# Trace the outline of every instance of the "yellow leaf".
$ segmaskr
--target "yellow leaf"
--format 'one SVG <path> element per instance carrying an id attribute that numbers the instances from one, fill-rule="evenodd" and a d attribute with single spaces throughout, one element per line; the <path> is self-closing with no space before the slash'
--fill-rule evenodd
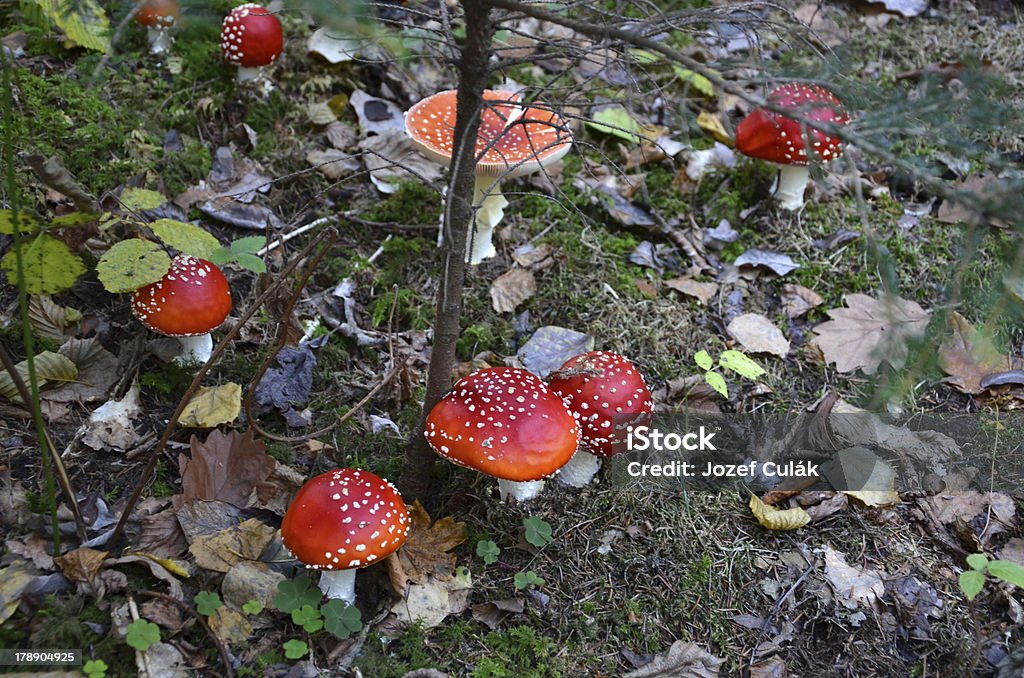
<path id="1" fill-rule="evenodd" d="M 714 114 L 702 110 L 699 114 L 697 122 L 700 127 L 709 133 L 717 140 L 728 145 L 732 145 L 732 139 L 726 131 L 721 122 Z"/>
<path id="2" fill-rule="evenodd" d="M 766 504 L 755 495 L 751 495 L 749 506 L 753 514 L 762 526 L 772 531 L 785 531 L 797 529 L 809 523 L 811 518 L 801 507 L 785 510 L 781 510 Z"/>
<path id="3" fill-rule="evenodd" d="M 162 566 L 171 573 L 182 578 L 190 578 L 192 569 L 186 561 L 176 559 L 159 557 L 149 553 L 143 552 L 133 552 L 124 554 L 127 556 L 135 556 L 145 558 L 154 561 Z"/>
<path id="4" fill-rule="evenodd" d="M 242 392 L 239 384 L 231 382 L 220 386 L 200 388 L 185 408 L 180 419 L 181 426 L 195 428 L 211 428 L 224 423 L 234 421 L 240 413 Z"/>

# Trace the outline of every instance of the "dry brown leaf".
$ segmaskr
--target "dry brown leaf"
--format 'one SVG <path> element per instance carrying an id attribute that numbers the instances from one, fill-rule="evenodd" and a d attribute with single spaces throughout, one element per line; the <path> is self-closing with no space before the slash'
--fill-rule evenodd
<path id="1" fill-rule="evenodd" d="M 277 594 L 278 584 L 286 579 L 283 574 L 273 571 L 265 562 L 243 560 L 234 565 L 224 576 L 221 586 L 222 595 L 225 602 L 240 609 L 247 601 L 256 600 L 262 604 L 265 609 L 271 607 L 273 597 Z"/>
<path id="2" fill-rule="evenodd" d="M 720 667 L 724 664 L 724 660 L 711 654 L 695 643 L 679 640 L 674 642 L 668 651 L 655 657 L 655 659 L 641 668 L 625 674 L 623 678 L 718 678 Z"/>
<path id="3" fill-rule="evenodd" d="M 472 606 L 472 616 L 474 620 L 484 623 L 492 630 L 496 630 L 509 615 L 522 613 L 524 609 L 524 603 L 522 599 L 507 599 L 486 602 Z"/>
<path id="4" fill-rule="evenodd" d="M 140 616 L 173 632 L 181 631 L 184 620 L 181 608 L 169 600 L 162 598 L 154 598 L 143 603 L 139 608 Z"/>
<path id="5" fill-rule="evenodd" d="M 997 554 L 998 559 L 1013 562 L 1024 567 L 1024 539 L 1015 537 L 1008 540 L 1001 550 Z"/>
<path id="6" fill-rule="evenodd" d="M 424 629 L 437 626 L 450 614 L 460 614 L 469 607 L 469 601 L 472 590 L 472 578 L 468 568 L 460 568 L 459 572 L 442 580 L 430 576 L 423 584 L 411 584 L 405 596 L 391 608 L 400 620 L 409 624 L 419 621 Z"/>
<path id="7" fill-rule="evenodd" d="M 512 253 L 512 257 L 516 264 L 522 267 L 536 271 L 542 270 L 554 264 L 556 260 L 554 248 L 550 245 L 546 244 L 536 245 L 532 243 L 527 243 L 516 248 Z"/>
<path id="8" fill-rule="evenodd" d="M 219 639 L 230 646 L 239 646 L 244 644 L 252 637 L 253 631 L 252 623 L 242 614 L 225 606 L 220 606 L 209 619 L 210 628 Z"/>
<path id="9" fill-rule="evenodd" d="M 811 518 L 803 508 L 793 508 L 785 510 L 781 510 L 766 504 L 756 495 L 751 495 L 748 505 L 752 513 L 761 525 L 767 529 L 774 531 L 784 531 L 795 530 L 808 524 Z"/>
<path id="10" fill-rule="evenodd" d="M 199 536 L 188 549 L 193 555 L 198 566 L 208 570 L 225 573 L 233 566 L 243 560 L 257 560 L 263 550 L 273 537 L 275 531 L 257 519 L 251 518 L 238 525 L 211 535 Z"/>
<path id="11" fill-rule="evenodd" d="M 174 558 L 181 556 L 189 547 L 177 518 L 177 512 L 172 508 L 168 508 L 162 511 L 149 515 L 143 515 L 139 522 L 139 535 L 131 541 L 135 549 L 153 554 L 159 557 Z"/>
<path id="12" fill-rule="evenodd" d="M 108 552 L 82 547 L 71 551 L 61 556 L 54 558 L 55 563 L 69 580 L 77 582 L 89 582 L 93 580 L 108 555 Z"/>
<path id="13" fill-rule="evenodd" d="M 829 492 L 829 497 L 813 505 L 806 506 L 805 510 L 810 517 L 812 522 L 819 522 L 832 515 L 847 508 L 848 504 L 848 499 L 845 494 L 838 492 Z"/>
<path id="14" fill-rule="evenodd" d="M 493 309 L 499 313 L 513 313 L 517 306 L 531 297 L 536 293 L 537 287 L 536 279 L 531 271 L 524 268 L 517 267 L 509 270 L 497 277 L 491 284 L 490 293 Z"/>
<path id="15" fill-rule="evenodd" d="M 964 393 L 977 394 L 987 390 L 980 385 L 982 380 L 987 374 L 1021 368 L 1024 361 L 1011 361 L 1007 355 L 996 348 L 991 337 L 974 327 L 958 312 L 953 312 L 950 318 L 951 326 L 951 334 L 943 341 L 938 354 L 939 365 L 951 377 L 947 381 Z"/>
<path id="16" fill-rule="evenodd" d="M 785 358 L 790 348 L 790 343 L 779 329 L 767 318 L 762 315 L 753 313 L 746 313 L 733 319 L 727 327 L 728 332 L 738 341 L 748 353 L 766 353 Z"/>
<path id="17" fill-rule="evenodd" d="M 972 521 L 985 522 L 989 536 L 1014 525 L 1015 507 L 1013 499 L 1004 493 L 991 492 L 983 494 L 973 490 L 951 493 L 944 493 L 927 498 L 937 519 L 946 526 L 961 522 L 970 525 Z M 992 514 L 989 522 L 987 513 L 990 509 Z"/>
<path id="18" fill-rule="evenodd" d="M 786 284 L 783 289 L 782 300 L 783 308 L 788 318 L 793 318 L 800 317 L 823 303 L 823 298 L 811 289 L 795 284 Z"/>
<path id="19" fill-rule="evenodd" d="M 751 666 L 749 671 L 748 678 L 787 678 L 789 675 L 785 662 L 778 656 L 774 656 L 769 658 L 758 661 Z"/>
<path id="20" fill-rule="evenodd" d="M 708 282 L 701 282 L 688 278 L 681 277 L 665 281 L 666 286 L 683 294 L 697 299 L 702 305 L 707 305 L 714 296 L 718 293 L 719 287 L 718 283 Z"/>
<path id="21" fill-rule="evenodd" d="M 455 566 L 455 554 L 449 552 L 466 540 L 464 523 L 455 522 L 451 517 L 444 517 L 431 524 L 431 518 L 417 499 L 409 508 L 410 528 L 405 544 L 391 557 L 387 559 L 389 575 L 393 586 L 399 594 L 404 592 L 409 581 L 422 585 L 431 575 L 440 579 L 452 577 Z"/>
<path id="22" fill-rule="evenodd" d="M 6 540 L 4 543 L 7 550 L 11 553 L 22 557 L 30 561 L 38 568 L 48 571 L 53 570 L 55 565 L 52 553 L 52 544 L 48 540 L 34 533 L 24 537 L 24 542 L 12 539 Z"/>
<path id="23" fill-rule="evenodd" d="M 838 602 L 848 609 L 854 609 L 863 604 L 870 606 L 885 592 L 884 585 L 881 577 L 876 571 L 868 569 L 861 569 L 848 565 L 843 554 L 825 545 L 824 549 L 825 563 L 825 578 L 836 593 Z"/>
<path id="24" fill-rule="evenodd" d="M 251 429 L 242 435 L 232 431 L 226 434 L 218 430 L 212 431 L 204 443 L 200 443 L 195 435 L 191 439 L 192 460 L 184 455 L 178 456 L 182 479 L 182 503 L 197 499 L 222 501 L 241 508 L 249 507 L 255 503 L 255 486 L 266 480 L 275 470 L 275 461 L 265 453 L 265 443 L 255 440 Z"/>
<path id="25" fill-rule="evenodd" d="M 898 369 L 904 366 L 908 353 L 908 340 L 924 335 L 929 321 L 929 314 L 915 302 L 895 297 L 879 300 L 863 294 L 851 294 L 844 297 L 847 307 L 829 310 L 828 314 L 832 319 L 813 328 L 817 336 L 811 342 L 820 348 L 827 363 L 835 363 L 838 372 L 847 373 L 860 369 L 866 374 L 874 374 L 883 361 Z"/>
<path id="26" fill-rule="evenodd" d="M 1006 182 L 991 174 L 972 175 L 952 187 L 958 190 L 968 192 L 978 197 L 980 204 L 999 204 L 1004 201 L 998 194 L 1005 191 L 1010 187 Z M 949 200 L 944 200 L 940 206 L 936 217 L 938 221 L 948 223 L 983 223 L 983 215 L 977 211 L 959 202 L 955 203 Z M 1001 228 L 1008 228 L 1009 224 L 999 219 L 992 218 L 988 223 Z"/>

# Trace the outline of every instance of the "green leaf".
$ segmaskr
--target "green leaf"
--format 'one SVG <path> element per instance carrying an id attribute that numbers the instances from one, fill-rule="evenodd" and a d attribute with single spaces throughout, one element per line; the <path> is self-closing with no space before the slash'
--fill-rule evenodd
<path id="1" fill-rule="evenodd" d="M 988 563 L 988 573 L 995 577 L 1013 585 L 1019 588 L 1024 588 L 1024 568 L 1016 563 L 1004 560 L 994 560 Z"/>
<path id="2" fill-rule="evenodd" d="M 489 565 L 497 562 L 501 550 L 494 541 L 486 540 L 481 540 L 477 542 L 476 550 L 476 554 L 484 560 L 485 564 Z"/>
<path id="3" fill-rule="evenodd" d="M 362 629 L 361 613 L 359 609 L 340 600 L 334 599 L 325 604 L 321 609 L 325 622 L 325 629 L 330 633 L 340 639 L 346 638 Z"/>
<path id="4" fill-rule="evenodd" d="M 307 604 L 291 611 L 291 616 L 292 620 L 295 624 L 300 626 L 309 633 L 313 633 L 323 628 L 324 623 L 319 609 L 311 605 Z"/>
<path id="5" fill-rule="evenodd" d="M 153 645 L 160 642 L 161 638 L 159 628 L 156 624 L 142 619 L 137 619 L 126 627 L 126 641 L 129 646 L 141 652 L 145 652 Z"/>
<path id="6" fill-rule="evenodd" d="M 305 656 L 309 650 L 308 646 L 304 641 L 293 639 L 286 642 L 282 646 L 285 652 L 285 657 L 288 659 L 299 659 Z"/>
<path id="7" fill-rule="evenodd" d="M 695 363 L 702 369 L 706 371 L 712 370 L 714 363 L 712 358 L 706 350 L 702 350 L 693 355 Z"/>
<path id="8" fill-rule="evenodd" d="M 733 350 L 726 350 L 721 355 L 719 359 L 719 364 L 723 367 L 732 371 L 747 379 L 754 380 L 767 372 L 760 365 L 741 351 Z"/>
<path id="9" fill-rule="evenodd" d="M 201 615 L 208 616 L 214 614 L 216 610 L 222 606 L 222 602 L 217 593 L 213 592 L 202 591 L 193 598 L 197 610 Z"/>
<path id="10" fill-rule="evenodd" d="M 587 126 L 600 132 L 616 136 L 630 142 L 639 143 L 639 137 L 640 125 L 623 106 L 614 106 L 597 111 L 591 120 L 585 121 Z"/>
<path id="11" fill-rule="evenodd" d="M 148 189 L 128 187 L 124 189 L 120 195 L 120 202 L 126 210 L 135 211 L 143 211 L 157 208 L 168 202 L 168 199 L 158 192 Z"/>
<path id="12" fill-rule="evenodd" d="M 984 571 L 989 564 L 988 558 L 984 554 L 974 553 L 967 556 L 966 561 L 969 567 L 975 570 L 979 570 Z"/>
<path id="13" fill-rule="evenodd" d="M 237 255 L 238 264 L 243 268 L 258 273 L 263 273 L 267 270 L 264 262 L 261 258 L 251 254 L 242 253 L 242 254 Z"/>
<path id="14" fill-rule="evenodd" d="M 514 585 L 517 590 L 522 590 L 532 585 L 536 585 L 539 586 L 544 584 L 546 581 L 531 570 L 523 572 L 517 572 L 514 576 Z"/>
<path id="15" fill-rule="evenodd" d="M 161 279 L 169 270 L 171 262 L 169 257 L 159 245 L 149 241 L 133 238 L 116 243 L 100 259 L 96 268 L 97 276 L 107 291 L 114 293 L 122 293 L 131 292 Z"/>
<path id="16" fill-rule="evenodd" d="M 539 548 L 545 546 L 553 540 L 552 528 L 549 523 L 538 517 L 531 516 L 523 519 L 523 524 L 526 541 Z"/>
<path id="17" fill-rule="evenodd" d="M 35 368 L 39 386 L 43 386 L 49 381 L 57 381 L 66 382 L 75 380 L 78 376 L 78 368 L 73 361 L 61 354 L 48 351 L 35 355 Z M 10 375 L 5 371 L 0 371 L 0 396 L 18 404 L 23 403 Z M 27 385 L 29 380 L 28 360 L 24 360 L 14 366 L 16 370 Z"/>
<path id="18" fill-rule="evenodd" d="M 637 63 L 647 65 L 658 63 L 663 58 L 660 54 L 646 50 L 640 49 L 630 49 L 628 53 L 633 60 Z"/>
<path id="19" fill-rule="evenodd" d="M 252 599 L 242 605 L 242 611 L 249 615 L 259 615 L 264 609 L 263 605 L 259 600 Z"/>
<path id="20" fill-rule="evenodd" d="M 69 289 L 86 270 L 85 264 L 65 243 L 47 234 L 40 234 L 28 242 L 22 241 L 23 272 L 24 276 L 22 283 L 29 294 L 52 294 Z M 0 267 L 7 271 L 9 283 L 18 284 L 16 257 L 13 248 L 0 261 Z"/>
<path id="21" fill-rule="evenodd" d="M 318 605 L 322 597 L 321 591 L 312 585 L 309 577 L 303 575 L 293 580 L 286 580 L 278 583 L 278 593 L 274 597 L 272 603 L 281 611 L 289 613 L 306 605 L 314 606 Z"/>
<path id="22" fill-rule="evenodd" d="M 54 24 L 64 32 L 70 42 L 98 52 L 106 52 L 110 50 L 109 23 L 105 13 L 95 0 L 28 0 L 41 9 Z"/>
<path id="23" fill-rule="evenodd" d="M 205 260 L 209 260 L 210 255 L 221 247 L 220 242 L 211 234 L 205 230 L 195 225 L 170 219 L 159 219 L 148 225 L 154 234 L 166 245 L 175 249 L 182 253 L 192 255 Z"/>
<path id="24" fill-rule="evenodd" d="M 706 383 L 710 386 L 718 393 L 728 399 L 728 388 L 725 380 L 723 376 L 717 372 L 713 371 L 707 371 L 704 377 Z"/>
<path id="25" fill-rule="evenodd" d="M 34 216 L 23 211 L 19 211 L 17 216 L 19 231 L 23 233 L 34 232 L 43 229 L 43 223 Z M 0 210 L 0 234 L 14 235 L 14 213 L 10 210 Z"/>
<path id="26" fill-rule="evenodd" d="M 983 588 L 985 580 L 985 575 L 981 570 L 967 570 L 961 573 L 959 579 L 959 585 L 962 591 L 968 600 L 973 600 Z"/>
<path id="27" fill-rule="evenodd" d="M 264 236 L 248 236 L 232 241 L 230 245 L 231 252 L 238 254 L 254 254 L 266 245 L 267 238 Z"/>
<path id="28" fill-rule="evenodd" d="M 681 67 L 677 65 L 673 65 L 673 70 L 676 76 L 681 80 L 685 82 L 689 82 L 694 89 L 708 97 L 715 97 L 715 92 L 714 85 L 709 79 L 702 75 Z"/>
<path id="29" fill-rule="evenodd" d="M 228 263 L 236 260 L 235 254 L 227 247 L 222 246 L 209 253 L 207 260 L 212 263 L 220 267 L 221 267 Z"/>
<path id="30" fill-rule="evenodd" d="M 94 223 L 100 219 L 102 215 L 85 212 L 76 212 L 56 217 L 50 221 L 50 228 L 70 228 L 77 227 Z"/>
<path id="31" fill-rule="evenodd" d="M 83 664 L 82 671 L 89 678 L 104 678 L 109 667 L 103 660 L 88 660 Z"/>

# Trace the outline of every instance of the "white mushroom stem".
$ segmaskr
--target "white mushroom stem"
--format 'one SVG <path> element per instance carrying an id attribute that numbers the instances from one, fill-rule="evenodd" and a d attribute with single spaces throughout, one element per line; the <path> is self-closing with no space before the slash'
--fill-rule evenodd
<path id="1" fill-rule="evenodd" d="M 182 347 L 181 353 L 173 360 L 180 364 L 204 364 L 209 360 L 212 354 L 213 346 L 213 340 L 209 333 L 198 335 L 177 337 Z"/>
<path id="2" fill-rule="evenodd" d="M 349 605 L 353 605 L 355 600 L 355 578 L 356 568 L 341 570 L 321 570 L 321 577 L 318 586 L 328 599 L 339 599 L 344 601 Z"/>
<path id="3" fill-rule="evenodd" d="M 500 189 L 500 185 L 493 176 L 477 175 L 475 185 L 473 202 L 477 209 L 475 219 L 475 230 L 467 236 L 467 264 L 476 265 L 486 259 L 497 255 L 492 240 L 494 228 L 501 220 L 504 214 L 504 209 L 508 204 Z"/>
<path id="4" fill-rule="evenodd" d="M 557 477 L 559 482 L 566 486 L 578 488 L 583 487 L 591 483 L 602 465 L 600 459 L 596 456 L 582 450 L 577 450 L 567 463 L 559 471 Z"/>
<path id="5" fill-rule="evenodd" d="M 173 41 L 171 35 L 170 31 L 165 28 L 151 26 L 147 28 L 147 35 L 150 48 L 150 53 L 155 55 L 168 52 Z"/>
<path id="6" fill-rule="evenodd" d="M 539 495 L 544 486 L 544 480 L 525 481 L 519 482 L 502 479 L 498 479 L 499 495 L 502 501 L 508 501 L 509 497 L 515 503 L 527 501 L 532 499 Z"/>
<path id="7" fill-rule="evenodd" d="M 241 83 L 256 80 L 261 77 L 263 68 L 261 67 L 249 67 L 239 66 L 236 78 L 236 82 Z"/>
<path id="8" fill-rule="evenodd" d="M 780 165 L 781 170 L 779 175 L 777 188 L 774 195 L 775 199 L 783 209 L 794 211 L 800 209 L 804 204 L 804 194 L 809 178 L 809 165 Z"/>

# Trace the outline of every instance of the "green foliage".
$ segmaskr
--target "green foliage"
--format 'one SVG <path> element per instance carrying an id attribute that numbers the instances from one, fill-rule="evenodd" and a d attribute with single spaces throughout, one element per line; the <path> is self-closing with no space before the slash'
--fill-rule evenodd
<path id="1" fill-rule="evenodd" d="M 149 224 L 149 227 L 158 238 L 166 245 L 173 248 L 181 253 L 191 255 L 208 261 L 213 253 L 221 248 L 220 242 L 209 232 L 197 226 L 187 223 L 170 219 L 159 219 Z"/>
<path id="2" fill-rule="evenodd" d="M 502 632 L 490 632 L 484 640 L 489 656 L 479 661 L 471 674 L 472 678 L 556 678 L 562 675 L 554 659 L 558 649 L 550 639 L 540 636 L 533 628 L 526 626 L 517 626 Z"/>
<path id="3" fill-rule="evenodd" d="M 108 668 L 107 664 L 102 660 L 88 660 L 83 664 L 82 671 L 85 674 L 86 678 L 105 678 Z"/>
<path id="4" fill-rule="evenodd" d="M 285 657 L 289 659 L 300 659 L 306 655 L 309 651 L 309 648 L 306 642 L 296 639 L 292 639 L 285 642 L 282 646 L 285 652 Z"/>
<path id="5" fill-rule="evenodd" d="M 1024 590 L 1024 567 L 1011 561 L 1001 560 L 989 560 L 984 554 L 976 553 L 967 556 L 966 561 L 969 569 L 962 572 L 959 578 L 959 585 L 966 598 L 972 601 L 983 590 L 987 574 Z"/>
<path id="6" fill-rule="evenodd" d="M 137 619 L 127 626 L 126 633 L 126 641 L 129 646 L 139 651 L 144 652 L 148 650 L 151 646 L 161 641 L 161 637 L 159 627 L 154 623 L 141 619 Z"/>
<path id="7" fill-rule="evenodd" d="M 27 233 L 39 231 L 43 228 L 43 224 L 35 217 L 20 210 L 17 214 L 17 222 L 18 230 L 22 233 Z M 0 210 L 0 234 L 11 235 L 15 232 L 15 214 L 12 210 Z"/>
<path id="8" fill-rule="evenodd" d="M 324 628 L 331 634 L 340 639 L 346 638 L 362 629 L 361 613 L 359 609 L 340 600 L 334 599 L 324 604 L 320 610 L 324 618 Z"/>
<path id="9" fill-rule="evenodd" d="M 421 183 L 412 181 L 404 181 L 399 184 L 398 190 L 383 200 L 377 202 L 369 207 L 362 217 L 369 221 L 388 223 L 415 224 L 435 224 L 441 216 L 442 200 L 438 193 L 430 187 Z M 403 240 L 410 243 L 414 240 L 403 238 L 394 238 L 384 245 L 386 254 L 394 241 Z"/>
<path id="10" fill-rule="evenodd" d="M 70 42 L 101 53 L 110 50 L 109 21 L 104 11 L 95 0 L 28 0 L 42 11 L 45 16 L 64 32 Z"/>
<path id="11" fill-rule="evenodd" d="M 96 268 L 97 277 L 108 291 L 115 293 L 131 292 L 161 279 L 170 268 L 170 259 L 166 252 L 156 243 L 136 238 L 120 241 L 112 247 L 100 258 Z"/>
<path id="12" fill-rule="evenodd" d="M 612 106 L 598 111 L 593 115 L 593 119 L 585 122 L 586 126 L 602 133 L 612 135 L 631 143 L 639 143 L 641 128 L 639 124 L 623 106 Z"/>
<path id="13" fill-rule="evenodd" d="M 513 581 L 514 585 L 517 590 L 523 590 L 532 585 L 540 586 L 544 584 L 545 580 L 531 570 L 528 570 L 515 573 Z"/>
<path id="14" fill-rule="evenodd" d="M 740 350 L 726 350 L 719 357 L 717 365 L 733 372 L 746 379 L 755 380 L 766 372 L 762 367 Z M 715 371 L 715 361 L 707 351 L 701 350 L 694 354 L 693 358 L 698 367 L 705 371 L 704 379 L 713 389 L 724 397 L 728 398 L 728 389 L 725 379 L 719 372 Z"/>
<path id="15" fill-rule="evenodd" d="M 245 614 L 252 615 L 258 615 L 263 612 L 264 608 L 260 601 L 254 599 L 248 601 L 242 605 L 242 610 Z"/>
<path id="16" fill-rule="evenodd" d="M 214 592 L 200 591 L 194 598 L 196 609 L 201 615 L 208 616 L 214 614 L 216 610 L 222 606 L 222 602 L 218 594 Z"/>
<path id="17" fill-rule="evenodd" d="M 289 613 L 306 605 L 311 606 L 317 606 L 322 598 L 321 590 L 313 586 L 308 576 L 303 575 L 291 580 L 286 580 L 278 583 L 278 592 L 274 597 L 272 603 L 281 611 Z"/>
<path id="18" fill-rule="evenodd" d="M 232 241 L 228 247 L 221 246 L 209 253 L 208 260 L 219 266 L 234 263 L 238 264 L 241 268 L 258 273 L 266 273 L 266 266 L 264 262 L 256 253 L 265 246 L 267 239 L 263 236 L 249 236 Z"/>
<path id="19" fill-rule="evenodd" d="M 498 560 L 501 550 L 494 541 L 486 540 L 481 540 L 477 542 L 476 550 L 476 554 L 483 559 L 484 563 L 488 565 L 494 564 Z"/>
<path id="20" fill-rule="evenodd" d="M 166 203 L 168 199 L 158 192 L 143 188 L 127 187 L 120 194 L 119 200 L 124 209 L 132 211 L 143 211 L 157 208 Z"/>
<path id="21" fill-rule="evenodd" d="M 86 269 L 84 262 L 66 244 L 50 235 L 44 233 L 36 236 L 29 242 L 21 241 L 23 276 L 21 283 L 29 294 L 52 294 L 69 289 Z M 9 281 L 18 281 L 16 252 L 12 249 L 0 261 L 0 266 L 7 272 Z"/>
<path id="22" fill-rule="evenodd" d="M 306 604 L 291 611 L 291 620 L 297 625 L 303 628 L 306 632 L 311 633 L 318 631 L 325 625 L 319 608 Z"/>
<path id="23" fill-rule="evenodd" d="M 553 535 L 551 525 L 539 517 L 534 516 L 530 516 L 523 519 L 524 536 L 527 542 L 539 548 L 548 545 L 553 539 Z"/>

